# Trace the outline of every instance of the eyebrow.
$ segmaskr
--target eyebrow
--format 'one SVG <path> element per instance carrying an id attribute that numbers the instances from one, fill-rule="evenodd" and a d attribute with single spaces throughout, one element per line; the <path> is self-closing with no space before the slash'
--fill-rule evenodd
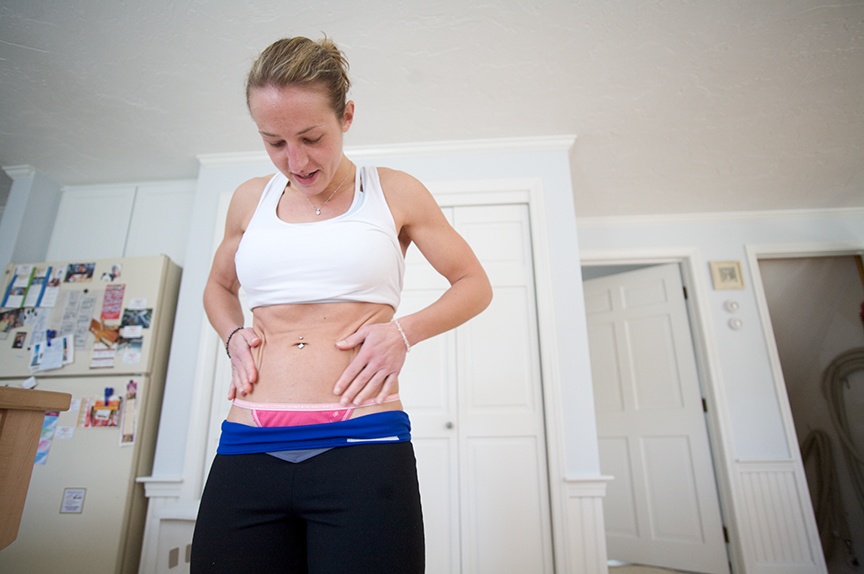
<path id="1" fill-rule="evenodd" d="M 314 125 L 310 127 L 300 131 L 295 135 L 303 135 L 315 129 L 320 126 Z M 265 136 L 270 137 L 281 137 L 280 135 L 274 134 L 259 130 L 259 133 Z"/>

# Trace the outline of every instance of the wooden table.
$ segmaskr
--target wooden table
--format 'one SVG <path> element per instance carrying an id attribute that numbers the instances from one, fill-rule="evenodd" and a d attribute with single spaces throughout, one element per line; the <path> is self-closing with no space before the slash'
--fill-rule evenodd
<path id="1" fill-rule="evenodd" d="M 0 550 L 13 542 L 17 536 L 23 510 L 35 459 L 36 452 L 46 411 L 65 411 L 69 409 L 72 394 L 10 387 L 0 387 Z"/>

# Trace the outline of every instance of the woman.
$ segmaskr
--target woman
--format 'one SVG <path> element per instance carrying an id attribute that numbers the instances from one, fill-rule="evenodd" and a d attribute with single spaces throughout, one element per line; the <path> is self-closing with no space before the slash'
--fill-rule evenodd
<path id="1" fill-rule="evenodd" d="M 231 407 L 201 503 L 193 544 L 192 567 L 194 572 L 423 572 L 424 556 L 422 521 L 409 422 L 398 397 L 399 373 L 410 346 L 455 327 L 482 311 L 492 299 L 489 280 L 469 246 L 451 227 L 425 187 L 409 175 L 389 169 L 358 168 L 342 153 L 343 136 L 354 119 L 354 103 L 345 99 L 349 85 L 346 59 L 332 42 L 294 38 L 277 41 L 262 53 L 247 78 L 247 104 L 278 174 L 248 181 L 237 189 L 229 206 L 224 239 L 216 253 L 204 295 L 205 312 L 224 342 L 232 364 Z M 436 302 L 418 312 L 396 319 L 407 247 L 413 242 L 451 286 Z M 247 293 L 254 321 L 246 328 L 237 295 L 241 284 Z"/>

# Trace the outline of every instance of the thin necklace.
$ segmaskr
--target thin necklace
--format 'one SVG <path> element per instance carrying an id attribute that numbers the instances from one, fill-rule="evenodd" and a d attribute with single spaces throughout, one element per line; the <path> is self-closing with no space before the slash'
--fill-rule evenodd
<path id="1" fill-rule="evenodd" d="M 316 207 L 311 201 L 308 196 L 305 196 L 307 200 L 316 212 L 316 216 L 320 216 L 322 208 L 334 197 L 336 193 L 342 186 L 347 180 L 349 176 L 353 173 L 353 169 L 350 169 L 348 174 L 331 194 L 328 198 L 320 207 Z"/>

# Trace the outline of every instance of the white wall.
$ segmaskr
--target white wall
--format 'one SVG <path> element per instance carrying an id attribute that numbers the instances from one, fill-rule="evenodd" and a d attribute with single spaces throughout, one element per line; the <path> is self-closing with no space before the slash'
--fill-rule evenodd
<path id="1" fill-rule="evenodd" d="M 716 344 L 716 382 L 728 402 L 724 407 L 730 418 L 732 441 L 726 446 L 732 459 L 740 460 L 767 460 L 791 458 L 789 438 L 785 431 L 775 379 L 761 322 L 746 252 L 746 246 L 763 245 L 842 244 L 864 251 L 864 210 L 828 210 L 817 212 L 751 213 L 628 218 L 603 218 L 579 220 L 579 244 L 584 253 L 632 254 L 634 260 L 683 248 L 695 250 L 702 265 L 696 271 L 696 279 L 707 298 L 711 334 Z M 745 290 L 713 290 L 708 263 L 716 260 L 736 260 L 742 263 Z M 722 308 L 726 300 L 736 300 L 741 308 L 735 315 L 743 321 L 743 329 L 736 331 L 727 327 L 731 315 Z"/>
<path id="2" fill-rule="evenodd" d="M 60 199 L 60 186 L 48 177 L 35 171 L 28 166 L 3 168 L 13 180 L 8 199 L 0 219 L 0 269 L 10 262 L 21 263 L 43 261 L 46 257 L 46 253 Z"/>

